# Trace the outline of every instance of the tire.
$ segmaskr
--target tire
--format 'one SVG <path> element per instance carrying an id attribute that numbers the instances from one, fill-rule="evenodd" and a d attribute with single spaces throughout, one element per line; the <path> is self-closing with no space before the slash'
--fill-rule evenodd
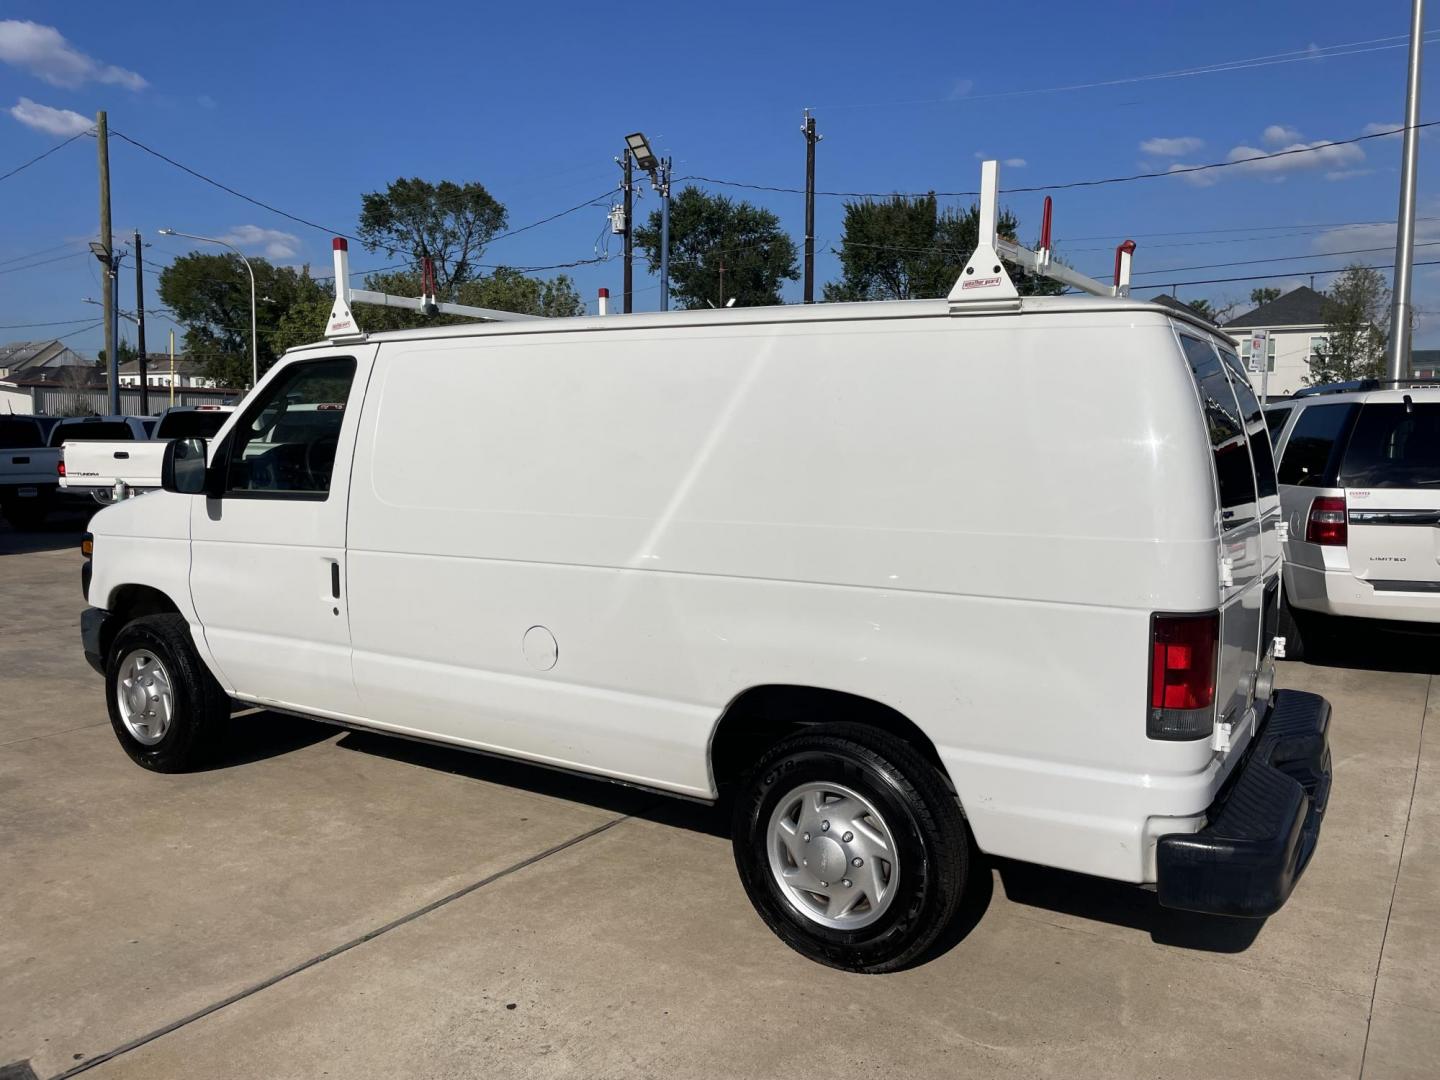
<path id="1" fill-rule="evenodd" d="M 222 744 L 230 712 L 229 700 L 195 651 L 186 620 L 176 613 L 143 616 L 126 624 L 117 634 L 108 652 L 106 666 L 106 699 L 112 727 L 123 749 L 136 764 L 159 773 L 186 772 L 208 763 Z"/>
<path id="2" fill-rule="evenodd" d="M 971 853 L 968 830 L 957 800 L 934 767 L 900 739 L 862 724 L 839 723 L 809 728 L 780 742 L 763 756 L 743 780 L 737 795 L 733 825 L 733 851 L 741 880 L 760 917 L 789 946 L 818 963 L 854 972 L 879 973 L 901 969 L 920 958 L 953 919 L 965 888 Z"/>

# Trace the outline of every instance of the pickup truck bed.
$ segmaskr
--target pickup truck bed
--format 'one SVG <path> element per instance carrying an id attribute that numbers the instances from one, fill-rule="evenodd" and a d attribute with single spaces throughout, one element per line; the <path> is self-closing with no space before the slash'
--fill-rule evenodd
<path id="1" fill-rule="evenodd" d="M 152 439 L 141 441 L 110 440 L 66 442 L 63 455 L 64 469 L 59 482 L 66 491 L 93 496 L 98 503 L 112 500 L 117 482 L 122 482 L 136 494 L 159 488 L 165 445 L 176 438 L 213 437 L 234 410 L 227 406 L 180 407 L 167 411 L 160 419 Z"/>

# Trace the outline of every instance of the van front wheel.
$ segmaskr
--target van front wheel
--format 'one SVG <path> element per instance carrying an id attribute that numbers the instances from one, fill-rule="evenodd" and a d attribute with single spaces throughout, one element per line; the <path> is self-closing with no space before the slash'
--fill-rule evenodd
<path id="1" fill-rule="evenodd" d="M 187 771 L 207 762 L 219 745 L 230 712 L 228 699 L 195 651 L 185 619 L 176 613 L 145 616 L 129 622 L 117 633 L 108 653 L 106 668 L 106 698 L 113 729 L 124 751 L 141 767 L 164 773 Z"/>
<path id="2" fill-rule="evenodd" d="M 966 884 L 970 848 L 967 829 L 957 801 L 934 768 L 902 740 L 863 725 L 847 723 L 812 727 L 777 744 L 748 774 L 737 799 L 733 833 L 734 854 L 743 885 L 762 919 L 786 944 L 819 963 L 851 971 L 878 973 L 900 969 L 920 958 L 952 920 Z"/>

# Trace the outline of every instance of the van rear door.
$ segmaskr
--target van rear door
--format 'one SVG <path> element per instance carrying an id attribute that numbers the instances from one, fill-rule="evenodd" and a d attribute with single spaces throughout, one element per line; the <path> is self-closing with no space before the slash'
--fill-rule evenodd
<path id="1" fill-rule="evenodd" d="M 1352 574 L 1381 591 L 1440 591 L 1440 400 L 1408 401 L 1397 395 L 1394 400 L 1370 400 L 1362 404 L 1341 463 L 1339 481 L 1344 490 L 1348 513 L 1348 560 Z"/>
<path id="2" fill-rule="evenodd" d="M 1180 343 L 1193 375 L 1210 440 L 1219 502 L 1220 649 L 1215 698 L 1217 724 L 1238 734 L 1252 708 L 1255 679 L 1262 659 L 1261 639 L 1265 615 L 1265 582 L 1267 566 L 1262 538 L 1262 503 L 1251 458 L 1247 417 L 1241 408 L 1219 352 L 1211 343 L 1181 332 Z M 1278 513 L 1272 469 L 1265 502 L 1273 520 Z M 1254 422 L 1259 438 L 1269 440 L 1256 402 Z"/>

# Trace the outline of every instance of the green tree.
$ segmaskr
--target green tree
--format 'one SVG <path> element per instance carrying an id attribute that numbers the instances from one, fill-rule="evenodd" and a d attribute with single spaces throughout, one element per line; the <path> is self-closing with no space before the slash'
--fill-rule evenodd
<path id="1" fill-rule="evenodd" d="M 897 196 L 879 201 L 846 202 L 840 257 L 843 278 L 824 287 L 825 301 L 915 299 L 947 296 L 979 241 L 979 208 L 975 205 L 964 211 L 940 211 L 934 195 L 918 197 Z M 1021 295 L 1056 295 L 1064 291 L 1064 285 L 1052 279 L 1033 275 L 1007 261 L 1006 268 Z M 1019 223 L 1008 209 L 999 214 L 996 230 L 1003 236 L 1016 237 Z"/>
<path id="2" fill-rule="evenodd" d="M 1376 271 L 1360 265 L 1353 265 L 1338 277 L 1327 295 L 1322 309 L 1326 325 L 1326 338 L 1315 350 L 1310 363 L 1310 374 L 1304 379 L 1309 386 L 1341 381 L 1384 376 L 1389 333 L 1385 330 L 1390 302 L 1390 291 L 1382 275 Z"/>
<path id="3" fill-rule="evenodd" d="M 478 262 L 487 243 L 507 225 L 507 211 L 480 183 L 457 184 L 448 180 L 435 184 L 416 178 L 400 178 L 390 183 L 384 193 L 373 192 L 363 195 L 358 233 L 369 250 L 408 255 L 418 264 L 423 257 L 430 257 L 435 265 L 438 289 L 443 298 L 449 299 L 454 288 L 478 275 Z"/>
<path id="4" fill-rule="evenodd" d="M 797 249 L 792 239 L 781 229 L 778 217 L 771 211 L 719 195 L 708 194 L 694 186 L 686 186 L 671 202 L 670 296 L 684 308 L 722 306 L 733 297 L 738 306 L 759 306 L 781 304 L 780 283 L 799 279 Z M 647 259 L 652 273 L 659 271 L 661 214 L 657 209 L 635 233 L 635 241 Z"/>
<path id="5" fill-rule="evenodd" d="M 1281 297 L 1281 289 L 1277 287 L 1257 287 L 1250 292 L 1250 301 L 1257 307 L 1271 302 Z"/>
<path id="6" fill-rule="evenodd" d="M 250 279 L 244 266 L 234 256 L 196 252 L 179 257 L 162 271 L 159 286 L 160 298 L 183 327 L 185 352 L 202 360 L 203 373 L 223 386 L 237 388 L 251 385 L 251 302 Z M 274 266 L 262 258 L 252 257 L 248 260 L 255 276 L 259 371 L 263 374 L 284 349 L 277 346 L 279 324 L 294 305 L 321 297 L 325 290 L 304 271 Z M 313 340 L 323 333 L 324 319 L 320 320 L 306 340 Z"/>

